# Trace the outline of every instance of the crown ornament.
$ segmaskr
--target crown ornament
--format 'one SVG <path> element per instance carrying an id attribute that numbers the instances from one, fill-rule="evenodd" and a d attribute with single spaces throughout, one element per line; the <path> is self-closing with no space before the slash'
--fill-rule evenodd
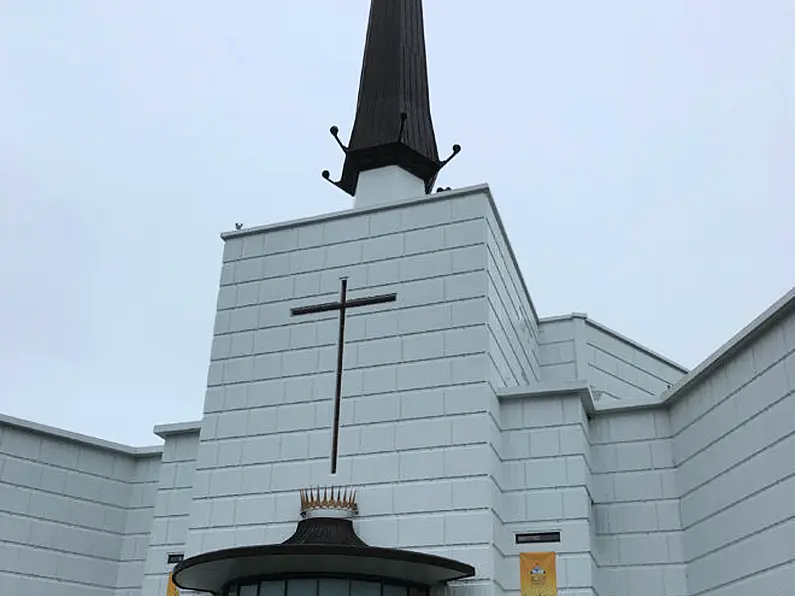
<path id="1" fill-rule="evenodd" d="M 349 517 L 358 513 L 358 505 L 356 499 L 356 491 L 346 487 L 323 486 L 300 490 L 301 512 L 301 518 L 314 517 Z"/>

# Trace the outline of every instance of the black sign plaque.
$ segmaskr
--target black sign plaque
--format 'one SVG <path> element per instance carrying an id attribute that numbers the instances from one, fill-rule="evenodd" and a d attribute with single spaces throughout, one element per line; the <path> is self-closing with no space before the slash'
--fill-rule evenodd
<path id="1" fill-rule="evenodd" d="M 549 531 L 547 532 L 535 532 L 515 534 L 515 540 L 516 544 L 545 543 L 555 543 L 560 542 L 560 531 Z"/>

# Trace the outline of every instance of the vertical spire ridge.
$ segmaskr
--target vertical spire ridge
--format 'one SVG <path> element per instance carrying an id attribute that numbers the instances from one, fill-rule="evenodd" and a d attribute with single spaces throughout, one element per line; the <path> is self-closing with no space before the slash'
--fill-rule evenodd
<path id="1" fill-rule="evenodd" d="M 347 147 L 340 141 L 337 126 L 331 127 L 331 133 L 345 153 L 345 160 L 341 179 L 333 184 L 355 197 L 360 174 L 365 171 L 392 166 L 397 166 L 423 182 L 426 194 L 430 192 L 439 170 L 461 149 L 458 145 L 454 145 L 452 156 L 440 162 L 430 109 L 422 5 L 421 0 L 371 0 L 367 34 L 360 80 L 357 108 L 350 141 Z M 323 177 L 330 180 L 328 171 L 323 171 Z"/>

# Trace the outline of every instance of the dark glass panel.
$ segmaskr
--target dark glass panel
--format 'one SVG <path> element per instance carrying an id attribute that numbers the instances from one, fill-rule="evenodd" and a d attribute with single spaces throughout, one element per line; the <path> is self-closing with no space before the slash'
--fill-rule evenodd
<path id="1" fill-rule="evenodd" d="M 425 588 L 410 587 L 412 588 L 409 588 L 409 596 L 428 596 L 428 590 Z"/>
<path id="2" fill-rule="evenodd" d="M 287 581 L 286 596 L 317 596 L 317 587 L 318 585 L 317 580 L 311 579 L 296 579 Z"/>
<path id="3" fill-rule="evenodd" d="M 399 586 L 383 584 L 383 589 L 382 596 L 407 596 L 407 588 L 403 586 Z"/>
<path id="4" fill-rule="evenodd" d="M 285 596 L 285 581 L 265 581 L 260 584 L 259 596 Z"/>
<path id="5" fill-rule="evenodd" d="M 350 581 L 341 579 L 321 579 L 319 583 L 319 596 L 349 596 L 350 592 Z"/>
<path id="6" fill-rule="evenodd" d="M 381 587 L 380 583 L 357 581 L 351 581 L 350 592 L 350 596 L 381 596 Z"/>

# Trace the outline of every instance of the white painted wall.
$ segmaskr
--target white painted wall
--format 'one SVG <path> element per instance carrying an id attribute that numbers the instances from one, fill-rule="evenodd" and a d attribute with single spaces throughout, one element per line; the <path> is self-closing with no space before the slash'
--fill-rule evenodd
<path id="1" fill-rule="evenodd" d="M 795 579 L 795 408 L 795 313 L 790 315 L 756 338 L 692 389 L 672 407 L 671 414 L 674 459 L 677 466 L 676 477 L 681 496 L 684 554 L 688 563 L 689 590 L 692 595 L 738 596 L 746 594 L 790 594 Z"/>
<path id="2" fill-rule="evenodd" d="M 36 430 L 5 418 L 0 424 L 0 594 L 127 596 L 139 595 L 153 502 L 159 455 L 157 451 L 136 455 L 118 450 L 88 438 L 84 441 Z"/>
<path id="3" fill-rule="evenodd" d="M 795 449 L 795 317 L 792 313 L 719 364 L 665 392 L 684 372 L 671 363 L 579 314 L 538 321 L 486 188 L 476 188 L 237 233 L 226 240 L 203 422 L 168 426 L 164 450 L 141 451 L 0 416 L 0 594 L 155 596 L 165 592 L 168 552 L 191 555 L 224 547 L 280 542 L 296 528 L 300 487 L 333 483 L 359 486 L 358 532 L 368 543 L 442 554 L 474 564 L 478 578 L 434 591 L 434 596 L 479 596 L 519 592 L 518 554 L 522 548 L 557 551 L 560 596 L 739 596 L 748 592 L 787 594 L 795 574 L 795 514 L 793 453 Z M 336 314 L 290 318 L 290 307 L 338 299 L 340 275 L 348 276 L 350 297 L 395 291 L 399 302 L 350 312 L 348 319 L 339 475 L 330 478 L 328 461 L 337 331 Z M 550 545 L 516 546 L 515 532 L 561 530 L 562 542 Z M 607 393 L 595 406 L 587 387 Z"/>
<path id="4" fill-rule="evenodd" d="M 487 257 L 487 278 L 488 318 L 490 382 L 493 388 L 535 385 L 540 379 L 541 371 L 538 352 L 539 330 L 537 315 L 497 213 L 489 204 L 485 211 L 485 229 L 479 232 L 485 234 Z"/>
<path id="5" fill-rule="evenodd" d="M 585 326 L 586 357 L 587 365 L 585 377 L 591 385 L 603 392 L 603 401 L 611 401 L 654 400 L 681 378 L 687 371 L 671 362 L 625 339 L 595 322 L 587 320 Z"/>
<path id="6" fill-rule="evenodd" d="M 504 592 L 519 594 L 520 586 L 519 567 L 519 552 L 555 551 L 557 555 L 558 580 L 561 594 L 593 595 L 593 582 L 590 529 L 591 509 L 589 492 L 590 476 L 589 462 L 591 458 L 588 436 L 588 421 L 579 396 L 565 394 L 554 397 L 529 397 L 518 395 L 502 399 L 500 411 L 501 445 L 498 452 L 502 465 L 497 477 L 498 497 L 495 543 L 499 558 L 497 581 Z M 561 532 L 561 543 L 521 545 L 515 544 L 515 533 L 556 530 Z"/>
<path id="7" fill-rule="evenodd" d="M 683 368 L 625 338 L 582 314 L 576 314 L 541 319 L 538 353 L 541 366 L 541 381 L 547 383 L 559 383 L 580 380 L 585 381 L 595 390 L 597 399 L 603 405 L 615 406 L 617 402 L 654 401 L 688 372 Z"/>
<path id="8" fill-rule="evenodd" d="M 148 457 L 138 457 L 130 488 L 126 524 L 117 584 L 118 588 L 114 596 L 146 596 L 146 592 L 142 590 L 152 520 L 155 508 L 159 472 L 161 468 L 161 453 L 151 453 Z"/>
<path id="9" fill-rule="evenodd" d="M 193 479 L 199 441 L 199 432 L 197 430 L 165 435 L 165 442 L 157 485 L 157 491 L 150 525 L 147 529 L 148 547 L 143 585 L 142 596 L 158 596 L 166 594 L 168 575 L 173 566 L 168 564 L 168 553 L 185 553 L 191 507 Z"/>
<path id="10" fill-rule="evenodd" d="M 673 459 L 670 419 L 664 408 L 653 410 L 640 410 L 602 414 L 591 421 L 592 465 L 593 477 L 592 494 L 594 502 L 594 558 L 597 566 L 596 585 L 598 593 L 614 596 L 689 596 L 687 591 L 678 496 Z"/>
<path id="11" fill-rule="evenodd" d="M 519 553 L 525 550 L 555 550 L 558 554 L 558 579 L 562 594 L 592 594 L 592 582 L 589 529 L 590 503 L 587 488 L 589 473 L 586 461 L 588 456 L 587 419 L 578 396 L 564 395 L 551 398 L 536 398 L 515 394 L 508 398 L 498 399 L 499 390 L 506 388 L 534 388 L 551 377 L 545 369 L 550 348 L 544 345 L 544 333 L 497 213 L 490 205 L 486 215 L 486 234 L 488 286 L 489 384 L 492 394 L 488 412 L 491 438 L 492 462 L 491 474 L 494 574 L 493 593 L 520 593 Z M 515 544 L 516 532 L 561 530 L 562 543 L 530 546 Z"/>
<path id="12" fill-rule="evenodd" d="M 583 323 L 581 319 L 570 316 L 566 316 L 545 320 L 541 320 L 539 326 L 539 345 L 540 381 L 554 384 L 579 380 L 587 380 L 586 370 L 583 364 L 585 360 L 584 352 L 577 353 L 577 342 L 575 338 L 577 326 Z"/>
<path id="13" fill-rule="evenodd" d="M 356 208 L 370 207 L 407 199 L 415 199 L 425 196 L 425 185 L 424 181 L 398 166 L 393 165 L 360 172 L 355 193 L 354 204 Z"/>
<path id="14" fill-rule="evenodd" d="M 187 548 L 189 554 L 236 545 L 281 541 L 294 530 L 299 508 L 298 489 L 315 484 L 353 484 L 359 488 L 360 515 L 356 523 L 361 537 L 372 544 L 440 553 L 474 564 L 481 579 L 493 578 L 493 524 L 489 485 L 492 462 L 487 408 L 494 399 L 487 386 L 487 287 L 485 229 L 489 202 L 482 189 L 461 195 L 443 193 L 378 209 L 362 209 L 227 238 L 205 408 L 194 487 L 194 502 Z M 350 297 L 397 291 L 398 302 L 351 311 L 347 323 L 339 472 L 334 479 L 328 473 L 337 331 L 337 313 L 290 318 L 290 307 L 338 299 L 341 275 L 348 276 Z"/>

